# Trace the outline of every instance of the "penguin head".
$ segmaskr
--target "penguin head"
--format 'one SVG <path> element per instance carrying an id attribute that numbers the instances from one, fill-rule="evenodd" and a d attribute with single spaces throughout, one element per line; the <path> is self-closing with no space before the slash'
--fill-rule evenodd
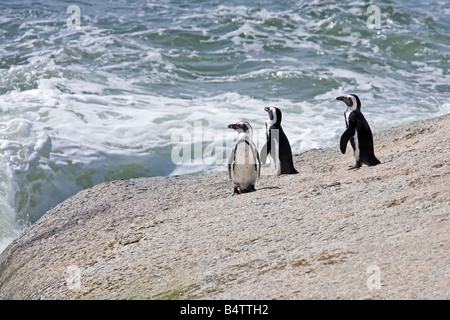
<path id="1" fill-rule="evenodd" d="M 247 122 L 245 121 L 239 121 L 241 122 L 236 122 L 238 123 L 228 125 L 228 128 L 236 130 L 240 134 L 244 134 L 244 135 L 249 137 L 252 138 L 253 132 L 252 126 Z"/>
<path id="2" fill-rule="evenodd" d="M 265 107 L 264 111 L 268 112 L 269 115 L 269 119 L 268 124 L 271 126 L 276 125 L 280 126 L 281 125 L 282 115 L 281 111 L 279 108 L 273 107 Z"/>
<path id="3" fill-rule="evenodd" d="M 345 102 L 348 108 L 354 110 L 352 111 L 356 110 L 360 111 L 361 107 L 361 103 L 359 97 L 355 94 L 349 94 L 351 95 L 342 96 L 335 98 L 344 102 Z"/>

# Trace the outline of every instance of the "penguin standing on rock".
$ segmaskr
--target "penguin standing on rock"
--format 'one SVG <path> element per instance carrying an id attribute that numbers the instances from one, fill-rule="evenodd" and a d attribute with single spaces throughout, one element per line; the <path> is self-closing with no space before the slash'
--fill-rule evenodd
<path id="1" fill-rule="evenodd" d="M 239 133 L 238 137 L 228 161 L 228 173 L 235 185 L 233 195 L 248 192 L 255 191 L 255 185 L 256 179 L 260 177 L 260 170 L 261 164 L 258 151 L 253 141 L 253 130 L 251 126 L 248 122 L 243 121 L 235 124 L 231 124 L 227 127 L 235 130 Z"/>
<path id="2" fill-rule="evenodd" d="M 275 107 L 267 107 L 264 109 L 269 115 L 269 119 L 266 123 L 266 138 L 267 140 L 261 151 L 261 157 L 262 163 L 266 163 L 266 157 L 270 154 L 272 163 L 274 164 L 277 175 L 286 174 L 294 174 L 298 173 L 293 164 L 293 158 L 290 144 L 281 126 L 282 114 L 280 109 Z"/>
<path id="3" fill-rule="evenodd" d="M 374 152 L 373 138 L 370 126 L 361 112 L 361 103 L 359 97 L 353 93 L 349 95 L 337 97 L 336 99 L 345 102 L 347 106 L 344 113 L 347 130 L 342 135 L 340 141 L 340 149 L 343 154 L 345 154 L 348 141 L 349 140 L 354 151 L 354 155 L 356 163 L 355 165 L 350 167 L 349 169 L 359 169 L 363 163 L 369 166 L 374 166 L 380 164 L 380 161 L 375 157 Z"/>

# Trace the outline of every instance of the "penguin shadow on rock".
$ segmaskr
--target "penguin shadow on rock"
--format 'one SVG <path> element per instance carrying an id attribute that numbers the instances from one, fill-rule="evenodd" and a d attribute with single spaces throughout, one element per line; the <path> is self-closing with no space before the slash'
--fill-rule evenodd
<path id="1" fill-rule="evenodd" d="M 293 157 L 291 147 L 288 139 L 283 130 L 282 125 L 281 127 L 282 114 L 280 109 L 275 107 L 267 107 L 264 109 L 268 114 L 269 118 L 266 122 L 266 142 L 261 151 L 261 163 L 266 164 L 267 157 L 270 157 L 270 161 L 275 170 L 276 175 L 289 174 L 294 174 L 298 173 L 293 164 Z"/>
<path id="2" fill-rule="evenodd" d="M 250 124 L 245 121 L 241 121 L 234 124 L 231 124 L 227 127 L 238 131 L 238 137 L 233 148 L 230 156 L 228 160 L 228 172 L 229 178 L 234 182 L 234 191 L 233 195 L 255 191 L 255 183 L 260 174 L 261 164 L 258 151 L 253 141 L 253 130 Z"/>
<path id="3" fill-rule="evenodd" d="M 355 160 L 355 166 L 350 166 L 349 170 L 354 169 L 359 169 L 364 164 L 370 166 L 374 166 L 381 163 L 375 156 L 374 151 L 373 136 L 369 125 L 365 118 L 361 112 L 361 103 L 359 97 L 354 94 L 338 97 L 335 99 L 342 101 L 346 104 L 344 115 L 347 130 L 342 135 L 340 139 L 340 149 L 343 155 L 345 154 L 347 145 L 349 140 L 352 147 Z"/>

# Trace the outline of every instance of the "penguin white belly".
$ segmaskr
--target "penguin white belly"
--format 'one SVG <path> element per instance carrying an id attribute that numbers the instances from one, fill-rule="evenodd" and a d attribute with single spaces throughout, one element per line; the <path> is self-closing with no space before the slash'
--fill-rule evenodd
<path id="1" fill-rule="evenodd" d="M 243 189 L 247 189 L 250 185 L 254 185 L 256 181 L 257 176 L 257 172 L 255 169 L 255 165 L 249 165 L 251 164 L 243 165 L 235 164 L 233 170 L 233 182 L 237 185 L 238 185 Z"/>
<path id="2" fill-rule="evenodd" d="M 233 182 L 237 185 L 244 189 L 255 183 L 257 176 L 256 160 L 256 156 L 254 152 L 247 143 L 243 142 L 237 145 L 235 153 L 235 160 L 233 168 Z"/>
<path id="3" fill-rule="evenodd" d="M 353 110 L 347 107 L 344 113 L 345 119 L 346 127 L 348 127 L 348 121 L 350 114 Z"/>

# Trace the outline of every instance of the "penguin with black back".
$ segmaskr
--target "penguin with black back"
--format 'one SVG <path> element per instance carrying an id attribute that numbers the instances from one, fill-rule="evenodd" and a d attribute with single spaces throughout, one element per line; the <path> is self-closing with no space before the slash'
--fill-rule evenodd
<path id="1" fill-rule="evenodd" d="M 267 156 L 270 155 L 272 163 L 274 164 L 277 175 L 286 174 L 294 174 L 298 173 L 293 164 L 293 158 L 290 143 L 281 126 L 282 114 L 280 109 L 275 107 L 267 107 L 263 110 L 268 111 L 269 119 L 266 123 L 266 142 L 261 151 L 261 159 L 262 163 L 266 163 Z"/>
<path id="2" fill-rule="evenodd" d="M 234 195 L 242 193 L 255 191 L 255 182 L 260 176 L 260 172 L 261 164 L 258 151 L 253 141 L 253 130 L 250 124 L 244 120 L 235 124 L 231 124 L 227 127 L 238 131 L 238 137 L 233 148 L 230 156 L 228 160 L 228 171 L 229 177 L 235 183 L 233 196 Z"/>
<path id="3" fill-rule="evenodd" d="M 335 99 L 345 102 L 347 107 L 344 113 L 345 121 L 347 129 L 342 135 L 340 141 L 340 149 L 343 154 L 345 154 L 347 145 L 349 140 L 354 151 L 355 165 L 350 167 L 349 169 L 359 169 L 363 163 L 369 166 L 374 166 L 380 164 L 380 161 L 375 156 L 374 151 L 373 136 L 369 125 L 365 118 L 361 112 L 361 103 L 359 97 L 355 94 L 351 94 L 344 96 L 340 96 Z"/>

